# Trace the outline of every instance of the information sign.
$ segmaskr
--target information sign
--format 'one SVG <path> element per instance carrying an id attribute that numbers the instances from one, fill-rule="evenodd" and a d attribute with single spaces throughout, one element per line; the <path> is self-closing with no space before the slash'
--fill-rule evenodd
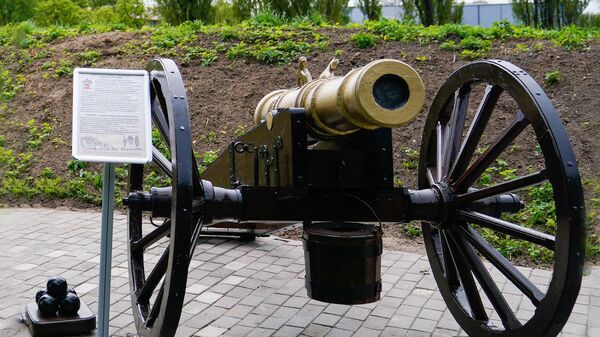
<path id="1" fill-rule="evenodd" d="M 83 161 L 113 163 L 148 163 L 152 158 L 149 77 L 147 72 L 142 70 L 125 70 L 78 68 L 74 71 L 73 84 L 73 125 L 72 154 L 74 158 Z"/>

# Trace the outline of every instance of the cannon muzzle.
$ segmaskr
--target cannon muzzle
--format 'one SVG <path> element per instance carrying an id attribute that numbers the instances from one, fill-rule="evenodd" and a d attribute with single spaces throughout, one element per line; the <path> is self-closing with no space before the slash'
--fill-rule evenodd
<path id="1" fill-rule="evenodd" d="M 328 138 L 345 135 L 361 129 L 376 129 L 380 127 L 397 127 L 411 122 L 423 108 L 424 100 L 424 86 L 420 77 L 412 67 L 401 61 L 390 59 L 380 59 L 372 62 L 363 67 L 352 70 L 344 76 L 321 78 L 309 81 L 300 87 L 287 90 L 276 90 L 263 97 L 256 107 L 254 119 L 258 125 L 275 110 L 280 108 L 299 107 L 307 109 L 310 132 L 318 138 Z"/>

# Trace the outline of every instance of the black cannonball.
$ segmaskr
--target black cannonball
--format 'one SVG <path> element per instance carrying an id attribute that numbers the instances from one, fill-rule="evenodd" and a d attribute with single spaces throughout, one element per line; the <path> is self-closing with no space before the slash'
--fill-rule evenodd
<path id="1" fill-rule="evenodd" d="M 74 288 L 69 288 L 67 291 L 67 293 L 71 293 L 77 295 L 77 294 Z"/>
<path id="2" fill-rule="evenodd" d="M 78 296 L 72 293 L 67 293 L 67 294 L 60 304 L 59 309 L 59 313 L 63 315 L 76 315 L 80 308 L 80 300 Z"/>
<path id="3" fill-rule="evenodd" d="M 38 290 L 35 296 L 35 302 L 38 303 L 40 298 L 47 293 L 47 291 L 43 289 L 39 290 Z"/>
<path id="4" fill-rule="evenodd" d="M 38 308 L 42 315 L 55 315 L 59 307 L 59 301 L 55 298 L 49 294 L 45 294 L 40 297 L 40 298 L 37 304 L 38 304 Z"/>
<path id="5" fill-rule="evenodd" d="M 47 293 L 58 299 L 61 299 L 65 297 L 67 293 L 68 287 L 67 281 L 62 277 L 58 276 L 57 276 L 50 278 L 47 283 Z"/>

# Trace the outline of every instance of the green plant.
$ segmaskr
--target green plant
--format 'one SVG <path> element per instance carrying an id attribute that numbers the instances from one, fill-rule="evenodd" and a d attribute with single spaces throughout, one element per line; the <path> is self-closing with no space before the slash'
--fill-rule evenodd
<path id="1" fill-rule="evenodd" d="M 71 0 L 42 0 L 37 3 L 35 10 L 36 14 L 35 13 L 36 22 L 41 25 L 48 26 L 53 24 L 64 25 L 74 25 L 81 19 L 83 12 L 81 8 Z"/>
<path id="2" fill-rule="evenodd" d="M 118 20 L 121 23 L 131 27 L 140 27 L 144 24 L 145 16 L 145 11 L 144 2 L 141 0 L 116 0 L 114 7 L 115 13 Z"/>
<path id="3" fill-rule="evenodd" d="M 202 160 L 200 164 L 199 170 L 201 174 L 210 164 L 212 164 L 218 157 L 218 152 L 209 150 L 210 151 L 207 151 L 201 156 Z"/>
<path id="4" fill-rule="evenodd" d="M 562 80 L 562 74 L 557 70 L 545 73 L 544 78 L 545 82 L 547 86 L 551 86 L 557 84 L 559 84 Z"/>
<path id="5" fill-rule="evenodd" d="M 70 172 L 81 174 L 81 172 L 87 168 L 88 166 L 87 162 L 73 159 L 67 163 L 67 167 Z"/>
<path id="6" fill-rule="evenodd" d="M 12 76 L 8 69 L 5 69 L 3 64 L 4 63 L 0 62 L 0 102 L 5 102 L 10 101 L 14 99 L 18 91 L 22 89 L 24 86 L 25 79 L 22 75 Z"/>
<path id="7" fill-rule="evenodd" d="M 422 235 L 422 230 L 421 226 L 413 224 L 414 223 L 409 223 L 407 224 L 406 224 L 401 227 L 405 235 L 406 235 L 410 238 L 414 238 L 421 237 Z"/>
<path id="8" fill-rule="evenodd" d="M 236 137 L 240 137 L 244 135 L 245 133 L 245 126 L 243 125 L 238 125 L 235 130 L 234 133 Z"/>
<path id="9" fill-rule="evenodd" d="M 486 57 L 487 53 L 486 53 L 482 51 L 462 50 L 460 53 L 461 58 L 465 59 L 466 60 L 474 60 L 484 58 Z"/>
<path id="10" fill-rule="evenodd" d="M 83 52 L 78 54 L 78 60 L 80 61 L 83 66 L 94 66 L 96 62 L 100 60 L 102 56 L 100 52 L 93 50 L 85 52 Z"/>
<path id="11" fill-rule="evenodd" d="M 48 123 L 44 122 L 38 127 L 36 124 L 34 119 L 30 119 L 26 124 L 27 130 L 28 128 L 29 138 L 27 142 L 26 142 L 28 146 L 32 149 L 38 149 L 44 140 L 48 139 L 50 136 L 52 131 L 52 127 Z"/>
<path id="12" fill-rule="evenodd" d="M 523 53 L 528 51 L 528 48 L 526 44 L 521 43 L 517 43 L 514 49 L 514 53 L 516 54 Z"/>
<path id="13" fill-rule="evenodd" d="M 59 61 L 54 72 L 54 76 L 55 78 L 60 77 L 67 77 L 72 76 L 73 72 L 73 64 L 71 61 L 63 59 Z"/>
<path id="14" fill-rule="evenodd" d="M 409 147 L 403 147 L 402 151 L 406 157 L 406 159 L 401 163 L 404 168 L 412 170 L 417 169 L 418 165 L 419 157 L 419 151 L 411 148 Z"/>
<path id="15" fill-rule="evenodd" d="M 459 50 L 460 48 L 460 46 L 456 44 L 456 42 L 452 40 L 448 40 L 440 44 L 440 48 L 444 50 L 454 51 L 455 50 Z"/>
<path id="16" fill-rule="evenodd" d="M 368 33 L 364 32 L 360 32 L 353 35 L 352 34 L 351 40 L 355 45 L 357 47 L 363 49 L 370 48 L 374 46 L 376 42 L 377 38 L 375 35 Z"/>

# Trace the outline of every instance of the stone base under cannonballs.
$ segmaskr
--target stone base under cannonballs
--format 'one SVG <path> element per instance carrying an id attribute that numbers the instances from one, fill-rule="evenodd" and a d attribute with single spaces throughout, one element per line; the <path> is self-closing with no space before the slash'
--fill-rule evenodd
<path id="1" fill-rule="evenodd" d="M 96 329 L 96 317 L 86 304 L 81 299 L 81 307 L 76 315 L 65 316 L 58 314 L 51 316 L 41 315 L 35 303 L 28 304 L 22 309 L 21 314 L 25 323 L 34 337 L 64 336 L 85 334 Z"/>

